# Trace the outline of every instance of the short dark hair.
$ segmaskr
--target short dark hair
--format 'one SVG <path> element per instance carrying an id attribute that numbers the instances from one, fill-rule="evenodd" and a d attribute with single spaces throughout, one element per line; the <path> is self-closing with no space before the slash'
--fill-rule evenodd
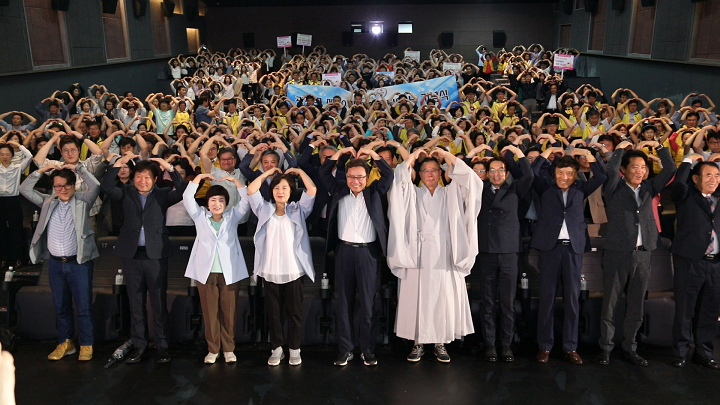
<path id="1" fill-rule="evenodd" d="M 471 168 L 473 168 L 478 165 L 482 165 L 486 171 L 486 173 L 489 169 L 489 165 L 488 161 L 484 160 L 480 160 L 482 161 L 477 161 L 471 164 Z"/>
<path id="2" fill-rule="evenodd" d="M 145 171 L 149 171 L 154 178 L 158 177 L 160 172 L 159 165 L 152 161 L 142 160 L 136 163 L 133 170 L 135 174 Z"/>
<path id="3" fill-rule="evenodd" d="M 711 139 L 719 139 L 720 141 L 720 132 L 714 130 L 708 129 L 706 132 L 706 136 L 708 140 Z"/>
<path id="4" fill-rule="evenodd" d="M 220 149 L 217 155 L 219 157 L 224 154 L 231 153 L 233 158 L 237 159 L 237 156 L 235 150 L 231 148 L 227 147 L 224 147 Z"/>
<path id="5" fill-rule="evenodd" d="M 266 156 L 271 155 L 275 157 L 279 165 L 280 161 L 280 155 L 273 149 L 268 149 L 263 152 L 262 153 L 260 159 L 264 158 Z"/>
<path id="6" fill-rule="evenodd" d="M 696 112 L 691 112 L 686 115 L 686 120 L 691 117 L 694 117 L 699 120 L 699 114 Z"/>
<path id="7" fill-rule="evenodd" d="M 296 190 L 296 184 L 295 177 L 291 175 L 287 174 L 277 174 L 272 180 L 269 185 L 270 195 L 271 202 L 275 203 L 274 196 L 272 190 L 283 180 L 287 181 L 290 188 L 290 197 L 294 194 Z"/>
<path id="8" fill-rule="evenodd" d="M 490 164 L 497 161 L 502 163 L 506 172 L 509 172 L 509 163 L 507 159 L 502 156 L 496 156 L 498 157 L 493 157 L 488 163 L 488 169 L 490 166 Z"/>
<path id="9" fill-rule="evenodd" d="M 365 160 L 361 159 L 352 159 L 347 162 L 345 169 L 346 169 L 346 173 L 350 168 L 357 167 L 362 167 L 365 171 L 368 176 L 371 170 L 371 168 L 370 167 Z"/>
<path id="10" fill-rule="evenodd" d="M 118 147 L 121 148 L 122 148 L 125 146 L 130 145 L 134 148 L 136 147 L 136 143 L 134 139 L 129 137 L 123 137 L 118 143 Z"/>
<path id="11" fill-rule="evenodd" d="M 226 206 L 229 204 L 229 194 L 226 188 L 220 185 L 212 185 L 206 193 L 206 208 L 210 209 L 207 205 L 211 197 L 220 196 L 224 197 Z"/>
<path id="12" fill-rule="evenodd" d="M 89 121 L 85 121 L 86 125 L 88 128 L 92 126 L 97 126 L 99 129 L 100 125 L 97 121 L 93 120 L 87 120 Z"/>
<path id="13" fill-rule="evenodd" d="M 68 144 L 71 144 L 75 145 L 80 151 L 81 145 L 81 144 L 77 138 L 75 136 L 71 135 L 65 135 L 67 136 L 62 136 L 58 143 L 58 148 L 62 150 L 63 147 Z"/>
<path id="14" fill-rule="evenodd" d="M 586 119 L 590 120 L 589 119 L 594 116 L 598 116 L 600 115 L 598 111 L 594 109 L 589 109 L 586 113 Z"/>
<path id="15" fill-rule="evenodd" d="M 692 169 L 691 174 L 692 176 L 697 175 L 701 175 L 704 166 L 713 167 L 717 168 L 718 167 L 716 163 L 717 162 L 707 162 L 699 161 Z"/>
<path id="16" fill-rule="evenodd" d="M 8 144 L 0 144 L 0 150 L 4 149 L 8 149 L 11 153 L 12 154 L 14 154 L 14 150 L 12 146 Z"/>
<path id="17" fill-rule="evenodd" d="M 51 182 L 54 183 L 54 178 L 58 177 L 66 179 L 66 184 L 73 185 L 73 187 L 76 183 L 76 176 L 74 172 L 67 168 L 56 170 L 50 175 Z"/>
<path id="18" fill-rule="evenodd" d="M 580 167 L 579 164 L 576 159 L 571 156 L 563 156 L 559 158 L 554 159 L 556 160 L 555 166 L 557 170 L 558 169 L 570 167 L 574 169 L 575 171 L 579 171 Z"/>
<path id="19" fill-rule="evenodd" d="M 626 168 L 630 162 L 632 158 L 642 158 L 645 163 L 647 164 L 647 155 L 643 152 L 639 150 L 632 150 L 630 151 L 626 151 L 623 155 L 621 163 L 621 167 Z"/>

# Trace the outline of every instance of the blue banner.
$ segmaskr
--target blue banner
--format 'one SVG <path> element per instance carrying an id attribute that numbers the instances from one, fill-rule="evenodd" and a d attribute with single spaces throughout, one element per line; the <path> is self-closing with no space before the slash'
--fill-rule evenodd
<path id="1" fill-rule="evenodd" d="M 342 105 L 346 107 L 351 94 L 351 93 L 339 87 L 315 85 L 297 85 L 291 84 L 287 86 L 287 97 L 297 105 L 300 100 L 304 99 L 305 96 L 312 95 L 321 100 L 323 106 L 333 102 L 333 97 L 340 96 Z"/>
<path id="2" fill-rule="evenodd" d="M 400 94 L 406 93 L 410 93 L 417 97 L 420 105 L 425 104 L 429 98 L 433 98 L 439 107 L 443 108 L 453 101 L 460 102 L 456 81 L 454 75 L 417 82 L 388 86 L 374 89 L 368 92 L 368 101 L 371 102 L 382 97 L 388 101 L 396 101 Z"/>
<path id="3" fill-rule="evenodd" d="M 433 98 L 439 107 L 443 108 L 453 101 L 460 102 L 454 74 L 444 77 L 417 82 L 382 87 L 371 90 L 367 93 L 368 101 L 371 102 L 382 97 L 389 101 L 396 101 L 400 94 L 407 93 L 413 94 L 420 105 L 425 104 L 429 98 Z M 287 88 L 287 97 L 296 104 L 307 95 L 312 95 L 321 100 L 323 105 L 331 103 L 334 96 L 340 96 L 343 106 L 347 106 L 351 93 L 339 87 L 315 85 L 296 85 L 290 84 Z"/>

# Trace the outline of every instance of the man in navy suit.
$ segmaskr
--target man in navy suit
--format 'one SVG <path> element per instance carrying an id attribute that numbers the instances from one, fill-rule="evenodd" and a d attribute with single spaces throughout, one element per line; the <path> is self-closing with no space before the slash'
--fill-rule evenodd
<path id="1" fill-rule="evenodd" d="M 319 171 L 322 182 L 332 197 L 328 212 L 327 252 L 335 250 L 336 264 L 335 283 L 338 296 L 338 316 L 337 331 L 340 353 L 334 365 L 344 366 L 353 359 L 352 323 L 350 314 L 354 313 L 355 295 L 357 291 L 359 298 L 359 311 L 360 323 L 358 339 L 364 365 L 375 366 L 377 362 L 374 352 L 375 341 L 371 335 L 374 300 L 378 270 L 378 259 L 387 254 L 387 227 L 381 198 L 389 189 L 393 182 L 394 174 L 390 166 L 373 149 L 362 149 L 357 153 L 353 147 L 345 147 L 324 161 Z M 339 158 L 345 154 L 351 154 L 355 159 L 350 160 L 345 167 L 345 176 L 334 177 L 332 172 Z M 367 187 L 367 178 L 371 170 L 366 160 L 369 155 L 381 171 L 381 178 Z"/>
<path id="2" fill-rule="evenodd" d="M 538 336 L 539 352 L 536 360 L 541 363 L 547 363 L 554 343 L 553 326 L 554 305 L 557 283 L 561 278 L 563 286 L 564 315 L 563 334 L 563 350 L 568 361 L 573 364 L 582 364 L 582 359 L 577 352 L 579 317 L 580 273 L 582 266 L 582 254 L 590 250 L 590 242 L 584 215 L 584 200 L 604 183 L 607 175 L 589 150 L 577 149 L 573 153 L 584 156 L 590 163 L 593 176 L 587 182 L 576 178 L 580 166 L 574 157 L 566 156 L 553 158 L 554 172 L 554 179 L 539 174 L 550 164 L 548 158 L 555 153 L 565 154 L 562 148 L 547 148 L 533 164 L 535 174 L 533 187 L 540 197 L 541 205 L 538 217 L 538 225 L 532 237 L 531 247 L 539 250 L 538 266 L 540 274 L 540 295 L 538 317 Z"/>

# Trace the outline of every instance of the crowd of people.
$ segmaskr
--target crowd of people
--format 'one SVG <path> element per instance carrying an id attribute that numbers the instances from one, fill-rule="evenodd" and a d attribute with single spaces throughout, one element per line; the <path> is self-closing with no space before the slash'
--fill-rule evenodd
<path id="1" fill-rule="evenodd" d="M 235 310 L 239 281 L 251 277 L 265 284 L 272 367 L 281 364 L 287 346 L 290 366 L 301 364 L 303 277 L 315 278 L 309 236 L 323 236 L 335 258 L 334 287 L 337 299 L 338 367 L 352 361 L 356 345 L 365 365 L 374 366 L 373 307 L 378 270 L 386 265 L 399 282 L 395 335 L 414 342 L 407 361 L 420 361 L 428 344 L 439 362 L 451 362 L 446 344 L 475 332 L 464 278 L 471 273 L 482 275 L 482 315 L 480 327 L 486 361 L 513 361 L 514 309 L 522 237 L 531 237 L 530 247 L 539 250 L 538 362 L 547 363 L 553 345 L 555 288 L 562 279 L 564 314 L 561 350 L 569 363 L 584 363 L 578 352 L 580 274 L 584 252 L 590 251 L 589 224 L 604 224 L 604 285 L 599 364 L 609 364 L 614 340 L 614 316 L 620 295 L 627 293 L 622 355 L 633 364 L 648 366 L 637 352 L 636 334 L 641 325 L 652 251 L 659 245 L 659 193 L 668 188 L 677 208 L 677 234 L 672 246 L 675 274 L 674 366 L 683 367 L 693 342 L 695 360 L 710 368 L 720 368 L 713 358 L 713 343 L 720 306 L 720 246 L 718 242 L 720 134 L 712 100 L 705 94 L 690 93 L 677 107 L 669 98 L 643 100 L 631 89 L 619 88 L 610 95 L 588 84 L 570 89 L 563 75 L 552 69 L 554 53 L 580 55 L 576 50 L 548 51 L 536 44 L 494 54 L 480 45 L 478 65 L 436 49 L 423 61 L 390 53 L 377 60 L 363 54 L 330 56 L 321 45 L 307 55 L 278 55 L 273 51 L 232 49 L 227 54 L 201 48 L 195 56 L 180 55 L 167 62 L 172 83 L 166 94 L 152 93 L 142 99 L 127 91 L 120 96 L 99 84 L 53 92 L 36 106 L 37 117 L 17 110 L 0 115 L 0 213 L 3 265 L 23 266 L 27 250 L 32 264 L 46 258 L 57 320 L 58 346 L 47 358 L 54 361 L 75 353 L 75 318 L 79 332 L 79 361 L 93 356 L 92 295 L 93 260 L 99 256 L 95 235 L 115 235 L 130 300 L 132 350 L 126 362 L 137 363 L 148 355 L 147 295 L 152 309 L 157 362 L 169 362 L 166 294 L 171 235 L 197 235 L 185 275 L 198 284 L 208 346 L 204 363 L 214 363 L 222 350 L 225 362 L 235 362 Z M 431 79 L 454 74 L 460 99 L 445 104 L 435 95 L 403 94 L 387 99 L 368 99 L 372 88 Z M 331 85 L 321 75 L 339 72 L 351 97 L 289 99 L 288 85 Z M 22 197 L 41 210 L 29 248 L 23 236 Z M 254 269 L 247 268 L 237 234 L 255 235 Z M 460 64 L 461 70 L 443 69 L 445 63 Z M 497 84 L 495 73 L 504 76 L 509 84 Z M 354 340 L 353 315 L 360 327 Z"/>

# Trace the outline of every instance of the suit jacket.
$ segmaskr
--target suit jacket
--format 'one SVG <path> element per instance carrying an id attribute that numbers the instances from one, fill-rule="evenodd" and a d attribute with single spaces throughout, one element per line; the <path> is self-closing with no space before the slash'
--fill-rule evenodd
<path id="1" fill-rule="evenodd" d="M 298 161 L 298 164 L 301 169 L 306 172 L 316 185 L 317 189 L 312 213 L 308 217 L 307 221 L 312 224 L 316 224 L 324 207 L 326 207 L 330 199 L 330 194 L 321 179 L 319 172 L 319 167 L 312 164 L 311 161 L 315 148 L 309 147 L 304 149 Z M 340 169 L 339 163 L 336 175 L 344 178 L 345 174 Z"/>
<path id="2" fill-rule="evenodd" d="M 77 262 L 82 264 L 99 256 L 94 237 L 94 232 L 91 228 L 88 220 L 90 211 L 100 191 L 99 183 L 87 170 L 83 164 L 77 164 L 76 171 L 88 188 L 85 192 L 76 191 L 70 200 L 77 239 Z M 43 175 L 34 171 L 21 185 L 19 190 L 22 195 L 35 205 L 42 207 L 37 227 L 33 236 L 30 247 L 30 260 L 34 263 L 38 263 L 40 259 L 50 257 L 46 247 L 47 241 L 46 229 L 51 216 L 60 201 L 56 195 L 47 195 L 34 190 L 34 186 Z"/>
<path id="3" fill-rule="evenodd" d="M 518 217 L 518 201 L 532 188 L 534 174 L 530 165 L 526 158 L 520 158 L 517 163 L 522 173 L 520 177 L 515 179 L 511 184 L 505 183 L 494 193 L 490 181 L 486 180 L 483 188 L 482 203 L 477 223 L 478 229 L 478 235 L 479 251 L 489 253 L 516 253 L 522 251 L 522 246 L 520 234 L 520 225 Z"/>
<path id="4" fill-rule="evenodd" d="M 376 241 L 380 246 L 384 255 L 387 255 L 387 225 L 385 213 L 382 203 L 382 196 L 386 194 L 392 184 L 394 176 L 393 169 L 382 159 L 374 160 L 381 172 L 381 179 L 374 182 L 363 190 L 364 197 L 368 212 L 376 231 Z M 326 240 L 327 252 L 334 251 L 338 240 L 337 218 L 339 199 L 351 194 L 344 173 L 338 171 L 334 177 L 332 171 L 336 161 L 327 158 L 320 168 L 319 173 L 323 184 L 331 195 L 331 203 L 328 213 L 328 232 Z"/>
<path id="5" fill-rule="evenodd" d="M 711 204 L 700 192 L 689 177 L 691 170 L 691 163 L 683 162 L 677 171 L 676 177 L 672 185 L 672 197 L 676 205 L 677 215 L 677 228 L 671 248 L 671 253 L 695 260 L 702 259 L 711 240 L 711 234 L 714 229 L 716 236 L 720 236 L 720 209 L 710 210 Z M 720 199 L 720 186 L 712 195 Z"/>
<path id="6" fill-rule="evenodd" d="M 294 249 L 293 253 L 297 258 L 301 268 L 310 279 L 314 281 L 315 276 L 309 237 L 306 224 L 306 219 L 312 210 L 314 199 L 315 197 L 303 192 L 299 202 L 289 202 L 286 207 L 285 213 L 294 225 Z M 257 192 L 247 197 L 251 208 L 258 218 L 258 223 L 254 237 L 254 242 L 256 246 L 254 260 L 255 267 L 253 277 L 257 277 L 258 268 L 267 248 L 272 248 L 272 241 L 267 241 L 267 222 L 275 211 L 275 204 L 265 200 Z M 277 254 L 283 254 L 286 252 L 277 252 Z M 247 189 L 244 194 L 247 195 Z"/>
<path id="7" fill-rule="evenodd" d="M 115 180 L 120 168 L 112 167 L 108 172 L 101 184 L 101 189 L 113 200 L 123 200 L 124 222 L 120 230 L 116 247 L 115 254 L 126 259 L 132 259 L 135 255 L 137 250 L 141 228 L 144 227 L 147 257 L 151 259 L 160 259 L 170 257 L 172 249 L 168 236 L 168 231 L 165 225 L 167 208 L 181 201 L 186 185 L 178 172 L 173 170 L 170 174 L 176 189 L 154 187 L 147 196 L 145 207 L 143 209 L 138 190 L 131 181 L 122 188 L 115 187 Z"/>
<path id="8" fill-rule="evenodd" d="M 250 168 L 250 164 L 254 156 L 254 154 L 247 153 L 241 161 L 238 168 L 247 180 L 248 185 L 263 173 L 259 170 L 254 170 Z M 261 183 L 260 192 L 263 198 L 267 201 L 271 201 L 271 191 L 269 187 L 269 181 Z M 288 167 L 293 168 L 298 168 L 297 161 L 289 150 L 283 154 L 284 158 L 288 163 Z M 300 193 L 298 192 L 291 197 L 290 202 L 299 200 Z"/>
<path id="9" fill-rule="evenodd" d="M 559 188 L 554 180 L 540 174 L 541 170 L 550 163 L 544 157 L 538 157 L 533 164 L 533 168 L 535 175 L 532 186 L 541 198 L 541 206 L 538 213 L 538 223 L 531 240 L 531 247 L 543 251 L 549 251 L 555 248 L 562 226 L 563 220 L 565 221 L 573 251 L 579 255 L 590 250 L 590 242 L 586 223 L 584 217 L 584 200 L 604 183 L 606 176 L 601 166 L 597 161 L 590 164 L 593 175 L 587 182 L 577 178 L 567 191 L 567 204 L 563 203 L 563 191 Z"/>
<path id="10" fill-rule="evenodd" d="M 229 206 L 223 214 L 223 221 L 217 233 L 210 223 L 211 213 L 204 207 L 199 207 L 194 197 L 199 185 L 195 183 L 189 183 L 183 194 L 183 204 L 189 215 L 195 223 L 197 234 L 184 276 L 206 284 L 217 251 L 224 278 L 227 285 L 232 284 L 248 277 L 248 271 L 237 233 L 238 224 L 246 222 L 249 216 L 250 210 L 246 188 L 236 189 L 240 197 L 237 205 Z"/>
<path id="11" fill-rule="evenodd" d="M 638 207 L 634 192 L 620 175 L 619 170 L 624 153 L 623 149 L 615 150 L 606 167 L 607 180 L 603 188 L 605 198 L 608 221 L 604 249 L 608 250 L 628 252 L 634 250 L 637 244 L 639 223 L 642 234 L 642 244 L 645 249 L 652 250 L 657 249 L 658 232 L 653 211 L 653 198 L 662 191 L 675 174 L 676 167 L 667 147 L 659 151 L 663 167 L 662 171 L 652 179 L 645 180 L 640 184 L 639 194 L 641 202 Z"/>

